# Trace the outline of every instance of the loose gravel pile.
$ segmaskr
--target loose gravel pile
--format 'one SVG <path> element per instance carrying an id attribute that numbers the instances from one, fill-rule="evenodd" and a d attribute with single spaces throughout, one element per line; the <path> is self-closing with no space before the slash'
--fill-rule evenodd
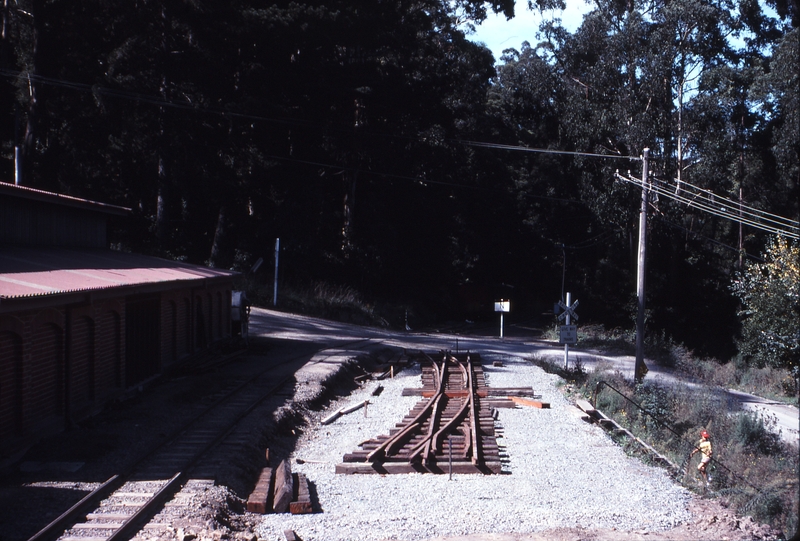
<path id="1" fill-rule="evenodd" d="M 556 528 L 600 528 L 657 532 L 667 530 L 691 518 L 686 507 L 691 494 L 671 481 L 666 472 L 629 457 L 598 427 L 586 424 L 570 411 L 573 407 L 555 386 L 559 379 L 518 357 L 484 357 L 484 370 L 489 387 L 531 386 L 551 407 L 547 409 L 523 408 L 498 410 L 498 442 L 507 457 L 503 475 L 461 474 L 450 476 L 426 474 L 374 475 L 338 475 L 333 472 L 344 454 L 357 450 L 360 442 L 389 432 L 421 398 L 401 396 L 405 387 L 421 387 L 419 366 L 404 370 L 393 379 L 379 382 L 384 388 L 380 396 L 371 396 L 378 383 L 374 381 L 333 405 L 328 411 L 369 399 L 369 408 L 351 413 L 326 426 L 309 427 L 295 449 L 292 471 L 304 473 L 310 481 L 313 501 L 321 508 L 311 515 L 265 514 L 256 530 L 260 540 L 284 540 L 284 530 L 293 530 L 305 541 L 427 540 L 434 537 L 487 533 L 530 533 Z M 492 366 L 492 360 L 502 360 L 503 367 Z"/>

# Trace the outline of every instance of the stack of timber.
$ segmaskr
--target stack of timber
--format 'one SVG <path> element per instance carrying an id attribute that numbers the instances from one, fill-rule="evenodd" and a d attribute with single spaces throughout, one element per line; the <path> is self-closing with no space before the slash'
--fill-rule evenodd
<path id="1" fill-rule="evenodd" d="M 277 468 L 263 467 L 255 487 L 247 502 L 247 511 L 260 514 L 275 513 L 308 514 L 313 512 L 310 496 L 308 481 L 304 474 L 293 474 L 288 460 L 283 460 Z"/>
<path id="2" fill-rule="evenodd" d="M 616 436 L 623 436 L 639 444 L 644 451 L 654 462 L 659 463 L 670 468 L 675 472 L 679 471 L 679 467 L 648 444 L 633 434 L 627 429 L 621 426 L 614 420 L 603 413 L 586 400 L 578 399 L 575 404 L 584 414 L 583 418 L 588 422 L 596 423 L 611 433 Z"/>

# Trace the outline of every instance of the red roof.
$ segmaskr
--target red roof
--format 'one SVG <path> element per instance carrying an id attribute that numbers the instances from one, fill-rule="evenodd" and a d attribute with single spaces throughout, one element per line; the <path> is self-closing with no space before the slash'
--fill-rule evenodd
<path id="1" fill-rule="evenodd" d="M 120 287 L 232 277 L 239 274 L 233 271 L 211 268 L 147 256 L 102 249 L 32 248 L 10 246 L 0 248 L 0 299 L 6 299 L 108 289 Z"/>
<path id="2" fill-rule="evenodd" d="M 67 195 L 49 192 L 29 187 L 12 184 L 4 182 L 0 182 L 0 195 L 6 195 L 14 197 L 29 199 L 64 206 L 86 209 L 109 214 L 124 215 L 128 215 L 132 212 L 130 208 L 123 207 L 79 198 Z"/>

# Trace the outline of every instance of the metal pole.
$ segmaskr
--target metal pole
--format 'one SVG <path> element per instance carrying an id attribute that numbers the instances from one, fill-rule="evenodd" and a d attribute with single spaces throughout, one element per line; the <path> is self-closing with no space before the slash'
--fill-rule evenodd
<path id="1" fill-rule="evenodd" d="M 561 249 L 562 247 L 562 279 L 561 298 L 562 302 L 564 299 L 565 278 L 566 264 L 566 257 L 565 246 L 562 242 Z"/>
<path id="2" fill-rule="evenodd" d="M 15 185 L 22 185 L 22 164 L 21 149 L 19 146 L 15 146 Z"/>
<path id="3" fill-rule="evenodd" d="M 645 299 L 646 246 L 648 199 L 649 192 L 648 169 L 649 148 L 643 148 L 642 182 L 642 194 L 640 215 L 638 257 L 637 288 L 638 306 L 636 328 L 636 353 L 634 375 L 635 381 L 640 382 L 643 376 L 644 350 Z"/>
<path id="4" fill-rule="evenodd" d="M 502 340 L 503 336 L 503 326 L 504 320 L 503 322 L 504 315 L 502 311 L 500 313 L 500 337 Z"/>
<path id="5" fill-rule="evenodd" d="M 566 302 L 567 310 L 565 324 L 568 326 L 571 322 L 571 318 L 569 309 L 571 306 L 571 293 L 567 291 L 566 296 Z M 567 370 L 568 366 L 569 344 L 565 342 L 564 363 L 564 369 Z"/>
<path id="6" fill-rule="evenodd" d="M 278 277 L 279 259 L 280 239 L 276 237 L 275 246 L 275 259 L 274 282 L 273 306 L 277 306 L 278 284 Z"/>

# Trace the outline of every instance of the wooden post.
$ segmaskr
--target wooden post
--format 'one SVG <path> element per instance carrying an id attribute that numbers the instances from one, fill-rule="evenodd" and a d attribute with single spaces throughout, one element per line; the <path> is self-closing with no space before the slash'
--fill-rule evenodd
<path id="1" fill-rule="evenodd" d="M 566 296 L 566 302 L 567 310 L 565 324 L 570 326 L 571 322 L 570 310 L 571 306 L 571 293 L 567 291 Z M 568 366 L 569 344 L 565 342 L 564 361 L 564 369 L 568 371 Z"/>
<path id="2" fill-rule="evenodd" d="M 642 194 L 640 215 L 638 257 L 637 278 L 637 292 L 638 302 L 636 332 L 636 353 L 634 373 L 635 382 L 641 382 L 643 377 L 644 351 L 645 300 L 646 242 L 649 186 L 648 175 L 648 164 L 649 148 L 643 148 L 642 182 Z"/>
<path id="3" fill-rule="evenodd" d="M 279 254 L 280 246 L 280 239 L 276 237 L 275 246 L 275 259 L 274 282 L 273 307 L 277 305 L 278 285 Z"/>

